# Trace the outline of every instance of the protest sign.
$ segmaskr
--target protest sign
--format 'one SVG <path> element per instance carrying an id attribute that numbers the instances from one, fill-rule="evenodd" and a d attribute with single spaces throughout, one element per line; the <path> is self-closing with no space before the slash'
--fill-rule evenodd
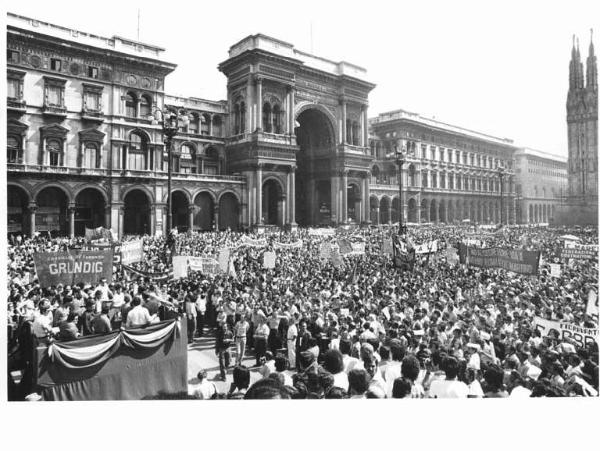
<path id="1" fill-rule="evenodd" d="M 547 320 L 540 317 L 534 317 L 534 327 L 540 331 L 543 337 L 548 337 L 561 340 L 570 339 L 574 340 L 577 346 L 582 347 L 592 343 L 598 339 L 598 329 L 585 328 L 565 322 L 561 322 L 552 320 Z"/>
<path id="2" fill-rule="evenodd" d="M 559 264 L 550 264 L 550 275 L 553 277 L 561 278 L 561 265 Z"/>
<path id="3" fill-rule="evenodd" d="M 565 248 L 561 249 L 560 257 L 562 260 L 571 259 L 579 259 L 586 260 L 593 259 L 598 257 L 598 251 L 593 248 L 576 247 L 574 248 Z"/>
<path id="4" fill-rule="evenodd" d="M 334 267 L 336 268 L 340 267 L 343 263 L 342 257 L 340 253 L 337 251 L 331 253 L 331 261 Z"/>
<path id="5" fill-rule="evenodd" d="M 124 264 L 129 265 L 132 263 L 139 262 L 143 260 L 143 240 L 141 239 L 125 242 L 121 244 L 121 263 Z"/>
<path id="6" fill-rule="evenodd" d="M 263 255 L 263 267 L 266 269 L 271 269 L 275 268 L 276 256 L 275 252 L 274 252 L 268 251 L 270 252 L 265 252 Z"/>
<path id="7" fill-rule="evenodd" d="M 252 239 L 244 235 L 241 240 L 241 245 L 246 245 L 252 247 L 265 247 L 267 244 L 266 239 Z"/>
<path id="8" fill-rule="evenodd" d="M 392 254 L 392 242 L 391 238 L 385 238 L 383 241 L 383 245 L 382 252 L 385 254 Z"/>
<path id="9" fill-rule="evenodd" d="M 450 246 L 446 248 L 446 259 L 448 263 L 449 264 L 453 266 L 459 263 L 459 256 L 456 248 Z"/>
<path id="10" fill-rule="evenodd" d="M 97 283 L 101 278 L 105 278 L 110 282 L 112 278 L 112 273 L 113 255 L 112 250 L 108 251 L 94 251 L 74 250 L 76 251 L 35 253 L 33 256 L 36 270 L 41 286 L 46 287 L 59 284 L 68 285 L 72 285 L 82 282 L 93 284 Z"/>
<path id="11" fill-rule="evenodd" d="M 599 306 L 597 293 L 593 290 L 588 291 L 588 299 L 586 309 L 586 314 L 597 322 L 598 322 L 599 318 Z"/>
<path id="12" fill-rule="evenodd" d="M 188 267 L 187 261 L 188 257 L 186 256 L 173 256 L 172 260 L 173 266 L 173 278 L 178 279 L 183 277 L 187 277 L 187 273 Z"/>
<path id="13" fill-rule="evenodd" d="M 469 265 L 473 266 L 489 268 L 497 268 L 522 274 L 537 275 L 538 271 L 540 251 L 527 251 L 519 249 L 508 249 L 492 248 L 482 249 L 467 247 L 467 261 Z"/>
<path id="14" fill-rule="evenodd" d="M 415 253 L 418 254 L 423 254 L 434 253 L 438 251 L 438 244 L 437 240 L 434 240 L 415 246 Z"/>
<path id="15" fill-rule="evenodd" d="M 361 255 L 365 254 L 365 250 L 366 246 L 365 243 L 351 243 L 352 252 L 350 253 L 353 255 Z"/>
<path id="16" fill-rule="evenodd" d="M 329 260 L 331 256 L 332 248 L 331 244 L 329 243 L 321 243 L 320 250 L 320 258 L 324 260 Z"/>
<path id="17" fill-rule="evenodd" d="M 187 257 L 188 261 L 188 268 L 194 271 L 198 271 L 206 275 L 218 275 L 221 271 L 221 267 L 219 263 L 216 259 L 212 258 L 202 257 L 193 257 L 189 256 L 191 257 Z"/>
<path id="18" fill-rule="evenodd" d="M 229 248 L 224 248 L 220 250 L 218 257 L 218 261 L 223 272 L 227 272 L 228 270 L 228 266 L 231 252 Z"/>
<path id="19" fill-rule="evenodd" d="M 303 242 L 301 239 L 293 243 L 288 243 L 274 242 L 273 245 L 274 249 L 286 249 L 301 248 L 303 244 Z"/>
<path id="20" fill-rule="evenodd" d="M 311 236 L 334 236 L 336 232 L 335 229 L 317 228 L 308 228 L 308 235 Z"/>
<path id="21" fill-rule="evenodd" d="M 352 252 L 352 245 L 349 240 L 345 239 L 341 239 L 339 240 L 338 241 L 339 251 L 342 255 L 347 254 Z"/>

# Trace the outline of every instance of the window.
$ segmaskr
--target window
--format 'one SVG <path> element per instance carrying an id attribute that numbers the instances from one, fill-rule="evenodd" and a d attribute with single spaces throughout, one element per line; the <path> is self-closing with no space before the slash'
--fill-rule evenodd
<path id="1" fill-rule="evenodd" d="M 59 87 L 55 86 L 50 86 L 47 91 L 48 95 L 47 98 L 49 107 L 50 106 L 61 106 L 61 90 Z"/>
<path id="2" fill-rule="evenodd" d="M 197 113 L 191 113 L 190 117 L 190 121 L 188 127 L 188 132 L 194 134 L 198 134 L 198 129 L 199 131 L 198 125 L 199 117 Z"/>
<path id="3" fill-rule="evenodd" d="M 430 146 L 430 158 L 431 160 L 435 160 L 436 151 L 436 147 L 434 146 Z"/>
<path id="4" fill-rule="evenodd" d="M 201 162 L 202 166 L 202 174 L 217 175 L 219 172 L 219 163 L 217 150 L 211 147 L 207 149 L 205 156 Z"/>
<path id="5" fill-rule="evenodd" d="M 60 166 L 61 155 L 62 151 L 62 144 L 59 140 L 55 139 L 49 139 L 46 144 L 46 148 L 48 152 L 49 156 L 49 166 Z"/>
<path id="6" fill-rule="evenodd" d="M 436 188 L 438 186 L 437 183 L 437 172 L 436 174 L 435 172 L 431 174 L 431 186 L 432 188 Z"/>
<path id="7" fill-rule="evenodd" d="M 454 177 L 453 175 L 449 175 L 448 180 L 448 188 L 450 189 L 454 189 Z"/>
<path id="8" fill-rule="evenodd" d="M 452 163 L 453 159 L 453 151 L 452 149 L 448 149 L 448 162 L 451 163 Z"/>
<path id="9" fill-rule="evenodd" d="M 98 154 L 98 149 L 96 144 L 92 143 L 85 143 L 84 148 L 82 167 L 87 168 L 97 168 L 97 164 L 98 160 L 97 158 Z"/>
<path id="10" fill-rule="evenodd" d="M 17 51 L 8 49 L 7 52 L 7 63 L 18 64 L 19 64 L 20 60 L 20 53 Z"/>
<path id="11" fill-rule="evenodd" d="M 245 133 L 246 129 L 246 108 L 245 103 L 242 101 L 235 104 L 234 109 L 234 135 Z"/>
<path id="12" fill-rule="evenodd" d="M 223 136 L 222 135 L 222 120 L 220 116 L 216 115 L 212 117 L 212 136 L 219 137 Z"/>
<path id="13" fill-rule="evenodd" d="M 129 93 L 125 96 L 125 112 L 127 117 L 133 118 L 137 117 L 136 110 L 136 100 L 133 94 Z"/>
<path id="14" fill-rule="evenodd" d="M 98 68 L 93 66 L 88 66 L 88 77 L 96 79 L 98 78 Z"/>
<path id="15" fill-rule="evenodd" d="M 426 152 L 427 146 L 424 144 L 422 144 L 421 147 L 421 156 L 422 158 L 426 158 Z"/>
<path id="16" fill-rule="evenodd" d="M 146 95 L 142 95 L 140 99 L 140 117 L 143 118 L 147 118 L 151 116 L 152 114 L 152 100 L 150 96 Z"/>
<path id="17" fill-rule="evenodd" d="M 444 161 L 444 153 L 445 153 L 443 148 L 440 148 L 439 151 L 439 157 L 440 161 Z"/>
<path id="18" fill-rule="evenodd" d="M 470 165 L 473 166 L 475 165 L 475 159 L 473 154 L 471 154 L 470 157 Z"/>
<path id="19" fill-rule="evenodd" d="M 148 149 L 146 140 L 140 135 L 136 133 L 131 133 L 130 138 L 126 168 L 132 170 L 145 170 L 149 169 L 147 164 L 148 162 Z"/>
<path id="20" fill-rule="evenodd" d="M 22 163 L 22 151 L 21 140 L 18 136 L 9 135 L 7 138 L 7 162 L 12 163 Z"/>
<path id="21" fill-rule="evenodd" d="M 180 147 L 179 164 L 179 172 L 188 174 L 192 173 L 196 173 L 196 167 L 194 159 L 194 153 L 193 149 L 190 145 L 186 144 L 182 144 Z"/>
<path id="22" fill-rule="evenodd" d="M 59 59 L 52 58 L 50 64 L 51 70 L 56 71 L 61 71 L 62 69 L 62 61 Z"/>
<path id="23" fill-rule="evenodd" d="M 428 174 L 425 170 L 423 173 L 422 171 L 422 186 L 424 187 L 428 187 Z"/>
<path id="24" fill-rule="evenodd" d="M 465 152 L 462 153 L 463 160 L 463 164 L 466 165 L 467 165 L 467 158 L 468 160 L 467 153 Z"/>
<path id="25" fill-rule="evenodd" d="M 102 87 L 100 86 L 83 84 L 84 88 L 83 96 L 84 104 L 83 112 L 101 112 L 102 108 Z"/>
<path id="26" fill-rule="evenodd" d="M 280 134 L 281 134 L 282 130 L 281 129 L 281 110 L 278 104 L 273 107 L 272 118 L 272 123 L 273 133 Z"/>
<path id="27" fill-rule="evenodd" d="M 14 78 L 7 78 L 7 98 L 13 100 L 21 100 L 21 80 Z"/>
<path id="28" fill-rule="evenodd" d="M 44 77 L 45 86 L 45 91 L 44 106 L 47 107 L 60 108 L 64 108 L 64 98 L 65 86 L 66 80 L 57 78 L 49 77 Z"/>
<path id="29" fill-rule="evenodd" d="M 201 117 L 202 121 L 200 126 L 201 128 L 201 134 L 204 135 L 209 135 L 210 133 L 210 116 L 207 114 L 203 114 Z"/>
<path id="30" fill-rule="evenodd" d="M 446 178 L 444 173 L 440 174 L 440 188 L 446 188 Z"/>

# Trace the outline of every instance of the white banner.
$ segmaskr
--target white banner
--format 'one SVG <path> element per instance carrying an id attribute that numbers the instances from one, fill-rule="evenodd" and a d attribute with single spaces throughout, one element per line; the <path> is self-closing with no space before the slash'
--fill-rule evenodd
<path id="1" fill-rule="evenodd" d="M 121 244 L 121 263 L 124 264 L 129 265 L 132 263 L 139 262 L 143 260 L 143 240 L 141 239 L 125 242 Z"/>
<path id="2" fill-rule="evenodd" d="M 270 252 L 265 252 L 263 256 L 263 267 L 266 269 L 271 269 L 275 268 L 276 256 L 275 252 L 274 252 L 268 251 Z"/>
<path id="3" fill-rule="evenodd" d="M 304 245 L 302 240 L 299 240 L 293 243 L 286 243 L 274 242 L 272 246 L 276 249 L 281 249 L 300 248 Z"/>
<path id="4" fill-rule="evenodd" d="M 229 248 L 223 248 L 219 251 L 218 260 L 218 261 L 222 271 L 225 272 L 228 270 L 228 266 L 229 262 L 230 254 L 231 253 Z"/>
<path id="5" fill-rule="evenodd" d="M 416 246 L 415 249 L 415 253 L 418 254 L 423 254 L 434 253 L 438 251 L 438 244 L 437 240 L 433 240 Z"/>
<path id="6" fill-rule="evenodd" d="M 219 263 L 216 259 L 212 258 L 200 257 L 187 257 L 188 261 L 188 266 L 191 270 L 195 271 L 199 271 L 206 275 L 216 275 L 221 272 L 221 268 Z"/>
<path id="7" fill-rule="evenodd" d="M 311 236 L 334 236 L 336 232 L 335 233 L 335 229 L 312 228 L 308 228 L 308 234 Z"/>
<path id="8" fill-rule="evenodd" d="M 365 254 L 365 243 L 353 243 L 351 244 L 352 248 L 352 253 L 351 251 L 350 255 L 361 255 Z"/>
<path id="9" fill-rule="evenodd" d="M 568 338 L 574 340 L 577 345 L 584 348 L 587 344 L 592 343 L 598 339 L 598 329 L 585 328 L 565 322 L 562 322 L 544 319 L 539 317 L 534 317 L 534 327 L 541 331 L 543 337 L 557 338 L 562 341 Z"/>
<path id="10" fill-rule="evenodd" d="M 179 279 L 183 277 L 187 277 L 188 261 L 188 256 L 173 256 L 172 260 L 173 262 L 173 279 Z"/>
<path id="11" fill-rule="evenodd" d="M 551 262 L 550 267 L 550 275 L 553 277 L 561 278 L 561 265 L 559 264 L 552 264 Z M 540 261 L 540 265 L 541 267 L 541 263 Z"/>
<path id="12" fill-rule="evenodd" d="M 266 239 L 262 238 L 263 239 L 252 239 L 245 235 L 244 235 L 241 240 L 241 244 L 253 247 L 265 247 L 267 244 Z"/>
<path id="13" fill-rule="evenodd" d="M 320 250 L 320 258 L 324 260 L 326 260 L 330 259 L 332 250 L 332 247 L 330 243 L 321 243 Z"/>
<path id="14" fill-rule="evenodd" d="M 391 255 L 393 251 L 391 238 L 385 238 L 383 241 L 382 253 L 387 254 Z"/>
<path id="15" fill-rule="evenodd" d="M 586 314 L 591 317 L 597 322 L 599 321 L 599 306 L 597 293 L 593 290 L 590 290 L 588 294 L 588 300 L 586 310 Z"/>

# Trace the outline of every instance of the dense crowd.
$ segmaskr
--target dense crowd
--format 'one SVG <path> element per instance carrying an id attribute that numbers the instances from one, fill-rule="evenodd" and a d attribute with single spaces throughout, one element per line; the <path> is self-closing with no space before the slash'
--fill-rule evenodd
<path id="1" fill-rule="evenodd" d="M 214 332 L 222 379 L 231 370 L 234 381 L 228 393 L 220 393 L 202 370 L 198 375 L 198 383 L 190 387 L 190 395 L 199 398 L 339 398 L 598 396 L 598 342 L 580 346 L 574 340 L 543 336 L 533 325 L 534 316 L 594 329 L 599 324 L 585 313 L 590 290 L 598 291 L 598 259 L 559 261 L 564 233 L 574 234 L 582 244 L 598 244 L 597 229 L 505 228 L 492 234 L 466 226 L 431 226 L 409 229 L 405 240 L 413 246 L 438 239 L 438 252 L 419 256 L 412 271 L 395 268 L 383 244 L 396 230 L 389 228 L 337 230 L 335 236 L 314 236 L 305 229 L 292 233 L 245 234 L 230 232 L 179 234 L 171 239 L 144 237 L 144 261 L 134 264 L 137 274 L 115 264 L 113 280 L 90 281 L 73 286 L 41 287 L 36 280 L 32 254 L 86 245 L 81 239 L 11 238 L 8 246 L 9 264 L 8 273 L 9 352 L 16 366 L 25 364 L 31 357 L 26 350 L 37 340 L 74 340 L 82 336 L 103 333 L 123 327 L 137 327 L 180 315 L 187 320 L 188 341 Z M 503 270 L 462 265 L 448 261 L 444 248 L 454 247 L 476 236 L 480 246 L 541 251 L 542 261 L 538 275 L 520 275 Z M 221 248 L 231 249 L 231 269 L 216 276 L 190 271 L 187 277 L 176 280 L 152 277 L 168 270 L 171 255 L 217 257 Z M 321 244 L 342 239 L 366 244 L 364 254 L 349 254 L 338 264 L 321 257 Z M 261 379 L 250 385 L 250 369 L 243 365 L 245 353 L 253 353 Z M 275 269 L 264 269 L 263 253 L 274 250 L 277 256 Z M 265 246 L 244 246 L 242 238 L 265 239 Z M 550 277 L 549 263 L 561 263 L 561 276 Z M 297 247 L 284 245 L 302 241 Z"/>

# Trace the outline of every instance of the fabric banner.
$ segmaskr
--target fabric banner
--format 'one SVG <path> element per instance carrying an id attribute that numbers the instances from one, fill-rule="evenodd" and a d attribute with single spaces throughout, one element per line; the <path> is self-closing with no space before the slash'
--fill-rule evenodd
<path id="1" fill-rule="evenodd" d="M 392 246 L 392 242 L 391 238 L 385 238 L 383 241 L 382 251 L 384 255 L 385 254 L 391 255 L 393 252 Z"/>
<path id="2" fill-rule="evenodd" d="M 206 275 L 217 275 L 221 273 L 221 267 L 219 263 L 216 259 L 212 258 L 202 257 L 188 257 L 188 266 L 191 270 L 200 272 Z"/>
<path id="3" fill-rule="evenodd" d="M 108 251 L 95 251 L 73 250 L 65 252 L 52 252 L 36 253 L 33 255 L 36 270 L 41 286 L 46 287 L 59 284 L 68 285 L 73 285 L 82 282 L 94 284 L 98 282 L 101 278 L 105 278 L 111 283 L 113 266 L 113 255 L 112 250 Z"/>
<path id="4" fill-rule="evenodd" d="M 302 248 L 303 244 L 303 241 L 301 239 L 293 243 L 286 243 L 274 242 L 272 246 L 276 249 L 281 249 Z"/>
<path id="5" fill-rule="evenodd" d="M 567 322 L 562 322 L 551 320 L 547 320 L 540 317 L 534 317 L 534 327 L 540 331 L 543 337 L 548 337 L 561 340 L 570 339 L 574 340 L 579 347 L 585 347 L 598 339 L 599 333 L 598 329 L 585 328 L 580 326 L 574 325 Z"/>
<path id="6" fill-rule="evenodd" d="M 448 263 L 449 264 L 453 266 L 459 263 L 459 257 L 457 249 L 451 246 L 450 246 L 446 248 L 445 256 Z"/>
<path id="7" fill-rule="evenodd" d="M 336 232 L 335 229 L 314 228 L 308 228 L 308 235 L 311 236 L 334 236 Z"/>
<path id="8" fill-rule="evenodd" d="M 598 257 L 598 253 L 597 249 L 591 248 L 582 248 L 576 247 L 578 248 L 565 248 L 561 249 L 561 253 L 560 255 L 562 260 L 571 259 L 580 259 L 585 260 L 594 259 Z"/>
<path id="9" fill-rule="evenodd" d="M 137 239 L 137 240 L 125 242 L 121 244 L 121 263 L 124 264 L 129 265 L 133 263 L 139 262 L 143 260 L 144 253 L 143 250 L 143 239 Z"/>
<path id="10" fill-rule="evenodd" d="M 275 252 L 265 252 L 263 255 L 263 267 L 266 269 L 273 269 L 275 268 L 276 256 Z"/>
<path id="11" fill-rule="evenodd" d="M 586 314 L 590 317 L 597 322 L 599 321 L 599 306 L 597 293 L 593 290 L 588 291 L 588 299 L 586 309 Z"/>
<path id="12" fill-rule="evenodd" d="M 415 253 L 418 254 L 425 254 L 434 253 L 438 251 L 438 242 L 437 240 L 433 240 L 416 246 L 415 249 Z"/>
<path id="13" fill-rule="evenodd" d="M 187 262 L 188 256 L 172 256 L 173 270 L 173 278 L 176 279 L 187 277 L 188 273 L 188 266 Z"/>
<path id="14" fill-rule="evenodd" d="M 124 270 L 132 273 L 158 282 L 163 281 L 170 280 L 173 276 L 173 269 L 163 272 L 149 272 L 141 270 L 136 269 L 127 265 L 121 265 Z"/>
<path id="15" fill-rule="evenodd" d="M 332 247 L 330 243 L 321 243 L 320 250 L 320 258 L 324 260 L 329 260 L 331 256 L 332 251 Z"/>
<path id="16" fill-rule="evenodd" d="M 550 264 L 550 273 L 551 277 L 555 277 L 560 278 L 561 276 L 561 265 L 559 264 Z"/>
<path id="17" fill-rule="evenodd" d="M 224 273 L 228 271 L 228 266 L 231 253 L 230 249 L 228 248 L 223 248 L 219 251 L 218 260 L 221 269 Z"/>
<path id="18" fill-rule="evenodd" d="M 353 243 L 351 244 L 352 252 L 349 254 L 356 255 L 364 255 L 366 247 L 365 243 Z"/>
<path id="19" fill-rule="evenodd" d="M 467 260 L 469 265 L 488 268 L 498 268 L 522 274 L 534 275 L 538 275 L 538 270 L 540 251 L 526 251 L 518 249 L 508 249 L 492 248 L 482 249 L 467 247 Z"/>
<path id="20" fill-rule="evenodd" d="M 339 239 L 338 242 L 339 250 L 340 254 L 344 255 L 352 252 L 352 245 L 350 241 L 346 239 Z"/>
<path id="21" fill-rule="evenodd" d="M 415 252 L 414 248 L 409 249 L 400 239 L 399 235 L 395 234 L 392 238 L 393 244 L 393 262 L 395 267 L 405 270 L 412 270 L 414 266 L 415 258 Z"/>
<path id="22" fill-rule="evenodd" d="M 241 244 L 253 247 L 265 247 L 267 244 L 266 239 L 252 239 L 245 235 L 244 235 L 241 240 Z"/>

